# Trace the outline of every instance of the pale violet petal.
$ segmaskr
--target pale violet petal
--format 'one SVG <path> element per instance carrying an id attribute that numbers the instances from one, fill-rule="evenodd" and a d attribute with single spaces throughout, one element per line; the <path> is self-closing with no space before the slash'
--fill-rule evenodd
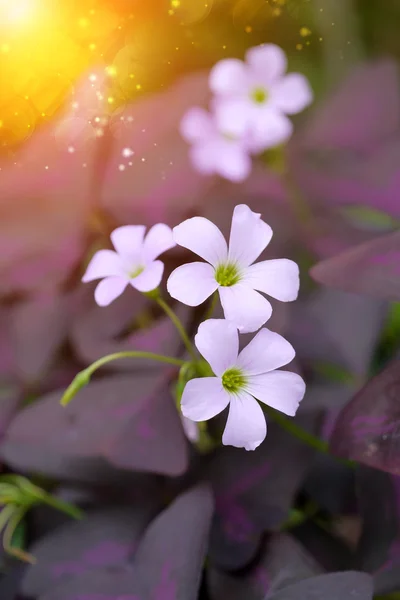
<path id="1" fill-rule="evenodd" d="M 172 272 L 167 282 L 167 289 L 170 295 L 184 304 L 191 306 L 197 306 L 202 303 L 216 291 L 218 284 L 215 279 L 215 272 L 212 266 L 205 263 L 195 262 L 180 266 Z"/>
<path id="2" fill-rule="evenodd" d="M 173 238 L 172 229 L 165 224 L 159 223 L 150 228 L 144 240 L 143 248 L 145 260 L 150 262 L 156 259 L 159 255 L 172 248 L 176 245 Z"/>
<path id="3" fill-rule="evenodd" d="M 161 282 L 164 269 L 164 264 L 160 261 L 157 260 L 147 265 L 142 273 L 136 277 L 130 280 L 131 285 L 136 289 L 141 292 L 149 292 L 155 289 L 159 286 Z"/>
<path id="4" fill-rule="evenodd" d="M 125 225 L 127 226 L 122 226 L 114 230 L 111 234 L 111 240 L 117 253 L 126 258 L 138 257 L 142 250 L 143 240 L 146 228 L 141 225 Z"/>
<path id="5" fill-rule="evenodd" d="M 237 327 L 241 333 L 247 333 L 257 331 L 270 317 L 272 313 L 272 308 L 268 300 L 260 294 L 244 284 L 239 283 L 229 287 L 219 287 L 220 300 L 224 311 L 224 315 L 226 319 L 232 321 Z"/>
<path id="6" fill-rule="evenodd" d="M 238 357 L 239 345 L 238 331 L 235 325 L 223 319 L 210 319 L 200 324 L 198 331 L 195 337 L 195 345 L 200 353 L 210 365 L 215 375 L 220 376 L 229 368 L 235 365 Z"/>
<path id="7" fill-rule="evenodd" d="M 95 290 L 95 300 L 98 305 L 104 307 L 110 304 L 118 297 L 122 294 L 128 284 L 128 280 L 126 278 L 114 276 L 104 278 L 98 285 Z"/>
<path id="8" fill-rule="evenodd" d="M 186 436 L 192 443 L 196 443 L 200 437 L 199 427 L 197 423 L 188 418 L 181 415 L 181 420 L 184 431 Z"/>
<path id="9" fill-rule="evenodd" d="M 223 98 L 214 102 L 214 113 L 216 126 L 221 133 L 231 135 L 239 138 L 246 134 L 252 121 L 252 117 L 254 108 L 254 104 L 249 96 L 234 98 Z"/>
<path id="10" fill-rule="evenodd" d="M 248 141 L 248 146 L 253 153 L 258 153 L 270 148 L 280 145 L 287 141 L 291 136 L 293 132 L 293 125 L 289 118 L 273 109 L 268 107 L 263 107 L 255 108 L 253 112 Z"/>
<path id="11" fill-rule="evenodd" d="M 241 143 L 225 141 L 221 144 L 220 151 L 215 161 L 215 172 L 224 178 L 236 183 L 239 183 L 243 181 L 251 174 L 252 162 L 248 151 Z"/>
<path id="12" fill-rule="evenodd" d="M 223 445 L 229 445 L 248 450 L 254 450 L 265 440 L 267 429 L 265 417 L 261 408 L 257 401 L 249 394 L 245 392 L 238 393 L 240 394 L 231 395 L 229 413 L 222 439 Z"/>
<path id="13" fill-rule="evenodd" d="M 274 372 L 251 376 L 246 386 L 246 390 L 256 398 L 271 407 L 291 416 L 295 415 L 300 402 L 304 396 L 306 387 L 303 379 L 295 373 L 283 371 L 272 371 Z"/>
<path id="14" fill-rule="evenodd" d="M 287 60 L 284 51 L 278 46 L 274 44 L 265 44 L 251 48 L 247 51 L 245 57 L 247 65 L 251 68 L 253 78 L 259 79 L 263 83 L 271 83 L 282 77 L 285 73 L 287 68 Z"/>
<path id="15" fill-rule="evenodd" d="M 294 261 L 287 259 L 274 259 L 256 263 L 247 268 L 243 275 L 243 281 L 248 285 L 254 289 L 265 293 L 278 300 L 286 302 L 296 300 L 299 290 L 300 283 L 299 274 L 299 267 Z"/>
<path id="16" fill-rule="evenodd" d="M 291 344 L 284 338 L 280 335 L 263 327 L 240 353 L 237 362 L 237 366 L 242 369 L 248 375 L 253 375 L 265 373 L 283 366 L 292 361 L 295 356 L 295 351 Z"/>
<path id="17" fill-rule="evenodd" d="M 224 389 L 220 378 L 214 377 L 208 377 L 204 378 L 199 378 L 188 381 L 184 389 L 181 402 L 181 408 L 183 416 L 195 421 L 205 421 L 212 418 L 224 410 L 229 403 L 230 396 Z"/>
<path id="18" fill-rule="evenodd" d="M 95 253 L 90 262 L 82 279 L 84 283 L 110 276 L 117 276 L 123 274 L 123 268 L 121 260 L 118 254 L 111 250 L 100 250 Z"/>
<path id="19" fill-rule="evenodd" d="M 209 85 L 212 92 L 217 95 L 224 95 L 229 96 L 246 94 L 249 80 L 246 65 L 240 59 L 223 59 L 216 64 L 211 70 L 209 78 Z"/>
<path id="20" fill-rule="evenodd" d="M 287 75 L 273 86 L 270 92 L 271 96 L 271 103 L 282 111 L 288 114 L 295 114 L 305 109 L 313 100 L 313 93 L 308 81 L 304 76 L 298 73 L 292 73 Z"/>
<path id="21" fill-rule="evenodd" d="M 174 227 L 173 232 L 174 239 L 177 244 L 190 250 L 214 266 L 216 266 L 222 262 L 226 261 L 227 255 L 227 244 L 221 232 L 215 224 L 203 217 L 193 217 Z"/>
<path id="22" fill-rule="evenodd" d="M 201 140 L 209 138 L 213 134 L 215 127 L 214 128 L 213 118 L 211 114 L 203 108 L 199 107 L 193 107 L 186 112 L 180 123 L 180 133 L 185 140 L 190 143 L 195 143 Z"/>
<path id="23" fill-rule="evenodd" d="M 261 215 L 252 211 L 247 205 L 242 204 L 236 206 L 233 213 L 228 252 L 229 260 L 237 264 L 241 267 L 247 267 L 255 261 L 270 242 L 273 233 L 271 228 L 268 224 L 261 220 Z"/>
<path id="24" fill-rule="evenodd" d="M 199 142 L 190 148 L 189 153 L 190 161 L 194 168 L 201 174 L 207 176 L 216 175 L 215 161 L 213 157 L 217 156 L 216 147 L 215 142 L 206 142 Z"/>

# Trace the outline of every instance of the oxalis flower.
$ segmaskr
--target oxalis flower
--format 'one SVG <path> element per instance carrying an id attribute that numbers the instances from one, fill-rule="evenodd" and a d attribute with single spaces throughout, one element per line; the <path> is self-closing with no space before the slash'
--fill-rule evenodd
<path id="1" fill-rule="evenodd" d="M 217 174 L 234 182 L 242 181 L 250 175 L 252 163 L 249 155 L 250 149 L 249 141 L 243 136 L 239 137 L 231 134 L 219 127 L 213 115 L 200 107 L 193 107 L 184 115 L 180 127 L 181 133 L 185 140 L 191 144 L 190 157 L 193 166 L 201 173 L 205 175 Z"/>
<path id="2" fill-rule="evenodd" d="M 217 415 L 229 405 L 229 413 L 222 440 L 223 444 L 253 450 L 258 447 L 265 438 L 267 430 L 266 421 L 258 400 L 290 416 L 294 416 L 305 391 L 305 383 L 297 373 L 275 370 L 289 362 L 296 356 L 292 345 L 280 335 L 265 328 L 261 329 L 247 346 L 239 354 L 239 334 L 234 324 L 224 320 L 210 319 L 200 325 L 195 340 L 196 347 L 211 367 L 216 376 L 193 379 L 186 384 L 181 401 L 181 409 L 184 416 L 194 421 L 205 421 Z"/>
<path id="3" fill-rule="evenodd" d="M 149 292 L 158 287 L 161 281 L 164 269 L 164 265 L 160 260 L 156 260 L 158 256 L 167 250 L 175 246 L 171 230 L 166 224 L 157 224 L 152 227 L 145 236 L 146 226 L 139 225 L 118 227 L 111 234 L 111 238 L 115 251 L 106 249 L 98 251 L 92 258 L 82 279 L 84 283 L 102 278 L 95 291 L 95 299 L 98 305 L 105 307 L 122 294 L 128 284 L 142 292 Z"/>
<path id="4" fill-rule="evenodd" d="M 262 220 L 260 214 L 252 212 L 247 205 L 239 205 L 234 208 L 229 243 L 229 249 L 220 230 L 210 221 L 202 217 L 195 217 L 187 220 L 173 229 L 173 235 L 176 243 L 194 252 L 209 263 L 195 262 L 183 265 L 174 270 L 167 281 L 167 289 L 172 297 L 190 306 L 197 306 L 218 290 L 225 318 L 233 322 L 242 333 L 257 331 L 270 318 L 272 311 L 271 303 L 258 292 L 264 292 L 281 301 L 292 301 L 296 299 L 299 291 L 299 268 L 293 261 L 286 259 L 268 260 L 253 264 L 270 241 L 273 233 L 271 227 Z"/>
<path id="5" fill-rule="evenodd" d="M 253 149 L 263 150 L 284 142 L 291 136 L 293 125 L 286 115 L 298 113 L 311 103 L 313 95 L 307 79 L 299 73 L 286 74 L 287 62 L 285 54 L 281 48 L 272 43 L 248 49 L 244 62 L 237 59 L 223 59 L 215 65 L 210 74 L 210 87 L 216 96 L 215 109 L 218 126 L 223 130 L 235 136 L 242 136 L 247 133 L 251 134 Z"/>

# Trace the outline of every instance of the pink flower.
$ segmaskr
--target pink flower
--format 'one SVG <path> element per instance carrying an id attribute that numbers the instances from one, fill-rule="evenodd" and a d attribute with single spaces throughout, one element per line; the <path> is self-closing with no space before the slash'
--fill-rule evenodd
<path id="1" fill-rule="evenodd" d="M 163 275 L 164 265 L 161 261 L 155 259 L 165 251 L 175 246 L 170 228 L 164 224 L 157 224 L 152 227 L 144 238 L 146 227 L 141 225 L 133 226 L 123 226 L 116 229 L 112 232 L 111 237 L 115 250 L 100 250 L 92 258 L 82 279 L 83 283 L 102 278 L 95 291 L 95 299 L 98 305 L 105 307 L 122 294 L 128 283 L 141 292 L 150 292 L 159 286 Z"/>
<path id="2" fill-rule="evenodd" d="M 261 329 L 249 344 L 239 354 L 239 337 L 236 327 L 228 321 L 212 319 L 201 324 L 195 339 L 196 347 L 211 367 L 216 376 L 190 380 L 186 385 L 182 396 L 181 409 L 184 416 L 194 421 L 204 421 L 212 418 L 221 412 L 229 405 L 229 413 L 222 440 L 223 444 L 253 450 L 258 447 L 265 438 L 267 429 L 264 414 L 256 399 L 290 416 L 294 416 L 305 392 L 305 383 L 299 375 L 291 372 L 275 370 L 291 361 L 296 356 L 292 345 L 280 335 L 265 328 Z"/>
<path id="3" fill-rule="evenodd" d="M 190 152 L 191 162 L 198 171 L 205 175 L 217 174 L 234 182 L 240 182 L 247 178 L 251 171 L 251 159 L 249 155 L 250 147 L 243 137 L 235 136 L 219 127 L 213 115 L 199 107 L 193 107 L 184 115 L 180 128 L 182 136 L 192 145 Z"/>
<path id="4" fill-rule="evenodd" d="M 286 259 L 269 260 L 253 264 L 271 240 L 272 230 L 269 225 L 262 221 L 260 214 L 252 212 L 247 205 L 239 205 L 234 208 L 230 235 L 229 248 L 220 230 L 212 222 L 202 217 L 195 217 L 185 221 L 173 229 L 173 235 L 176 243 L 194 252 L 210 264 L 196 262 L 183 265 L 174 270 L 167 281 L 167 289 L 172 297 L 190 306 L 197 306 L 218 290 L 225 317 L 236 325 L 241 332 L 253 332 L 260 328 L 271 316 L 272 308 L 268 300 L 257 292 L 264 292 L 281 301 L 292 301 L 297 298 L 299 287 L 299 268 L 293 261 Z"/>
<path id="5" fill-rule="evenodd" d="M 303 75 L 296 73 L 285 75 L 287 64 L 286 56 L 282 49 L 272 43 L 248 49 L 245 62 L 235 59 L 225 59 L 217 63 L 210 73 L 210 86 L 216 97 L 216 116 L 219 126 L 228 133 L 240 137 L 247 133 L 251 135 L 253 150 L 261 151 L 284 142 L 290 137 L 293 127 L 286 115 L 298 113 L 311 103 L 313 95 L 307 79 Z"/>

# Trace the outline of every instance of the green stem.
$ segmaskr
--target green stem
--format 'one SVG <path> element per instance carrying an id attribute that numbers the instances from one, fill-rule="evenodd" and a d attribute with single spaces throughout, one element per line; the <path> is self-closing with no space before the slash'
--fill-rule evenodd
<path id="1" fill-rule="evenodd" d="M 61 405 L 65 406 L 71 401 L 78 391 L 88 384 L 93 373 L 98 369 L 104 365 L 115 360 L 126 358 L 145 358 L 180 367 L 186 364 L 186 361 L 176 358 L 143 351 L 122 351 L 105 356 L 97 360 L 88 367 L 76 375 L 74 379 L 65 391 L 61 400 Z"/>
<path id="2" fill-rule="evenodd" d="M 78 520 L 83 518 L 84 512 L 78 507 L 68 503 L 62 500 L 51 495 L 46 493 L 41 498 L 43 502 L 57 510 L 63 512 L 73 518 Z"/>
<path id="3" fill-rule="evenodd" d="M 187 350 L 191 356 L 196 362 L 197 356 L 193 346 L 180 319 L 169 305 L 165 301 L 161 296 L 156 296 L 155 300 L 158 304 L 164 311 L 171 320 L 179 333 L 182 340 Z"/>
<path id="4" fill-rule="evenodd" d="M 319 452 L 330 456 L 352 468 L 357 464 L 352 461 L 333 456 L 330 451 L 328 442 L 324 441 L 310 433 L 295 423 L 293 419 L 289 419 L 283 414 L 269 407 L 264 407 L 267 414 L 286 431 L 307 445 L 313 448 Z"/>
<path id="5" fill-rule="evenodd" d="M 204 320 L 208 320 L 208 319 L 212 318 L 217 302 L 218 296 L 218 292 L 215 292 L 212 297 L 212 299 L 208 309 L 204 317 Z"/>

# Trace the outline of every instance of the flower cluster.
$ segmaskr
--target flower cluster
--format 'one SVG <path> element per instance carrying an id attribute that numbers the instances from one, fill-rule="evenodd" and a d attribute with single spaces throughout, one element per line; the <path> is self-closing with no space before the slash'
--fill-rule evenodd
<path id="1" fill-rule="evenodd" d="M 192 162 L 196 169 L 206 175 L 217 174 L 235 182 L 243 181 L 251 172 L 251 157 L 287 141 L 292 134 L 293 126 L 287 115 L 298 113 L 308 106 L 312 100 L 312 91 L 307 80 L 303 75 L 296 73 L 286 74 L 287 62 L 285 54 L 281 48 L 273 44 L 265 44 L 248 50 L 244 62 L 237 59 L 225 59 L 216 64 L 210 73 L 209 84 L 213 95 L 210 112 L 200 107 L 193 107 L 185 114 L 181 124 L 181 134 L 192 146 L 190 153 Z"/>
<path id="2" fill-rule="evenodd" d="M 200 324 L 194 343 L 207 365 L 198 358 L 185 331 L 183 337 L 194 359 L 193 363 L 184 363 L 183 373 L 191 372 L 190 377 L 186 377 L 180 398 L 184 426 L 192 439 L 196 439 L 196 430 L 189 426 L 191 422 L 205 422 L 229 407 L 229 414 L 222 440 L 224 444 L 254 450 L 266 437 L 266 421 L 261 407 L 257 400 L 292 417 L 305 393 L 305 383 L 299 375 L 278 369 L 291 361 L 295 355 L 293 347 L 280 335 L 262 327 L 271 316 L 272 308 L 267 299 L 258 292 L 262 292 L 282 301 L 296 300 L 299 288 L 299 268 L 292 260 L 279 259 L 256 262 L 271 240 L 272 229 L 246 205 L 237 205 L 233 213 L 229 245 L 220 231 L 212 222 L 202 217 L 189 218 L 172 230 L 164 224 L 154 225 L 145 237 L 144 226 L 125 226 L 117 229 L 110 235 L 115 250 L 100 250 L 92 257 L 82 281 L 102 280 L 95 289 L 95 299 L 100 306 L 108 305 L 130 284 L 139 291 L 149 293 L 156 299 L 160 297 L 157 289 L 161 282 L 164 266 L 157 256 L 177 244 L 194 252 L 207 262 L 194 262 L 180 266 L 172 272 L 167 283 L 167 290 L 172 297 L 189 306 L 198 306 L 218 291 L 225 319 L 209 319 Z M 246 332 L 254 332 L 260 329 L 252 341 L 239 353 L 239 334 Z M 76 385 L 86 384 L 93 369 L 82 374 Z M 166 308 L 170 316 L 173 309 Z M 158 357 L 166 361 L 169 357 Z"/>

